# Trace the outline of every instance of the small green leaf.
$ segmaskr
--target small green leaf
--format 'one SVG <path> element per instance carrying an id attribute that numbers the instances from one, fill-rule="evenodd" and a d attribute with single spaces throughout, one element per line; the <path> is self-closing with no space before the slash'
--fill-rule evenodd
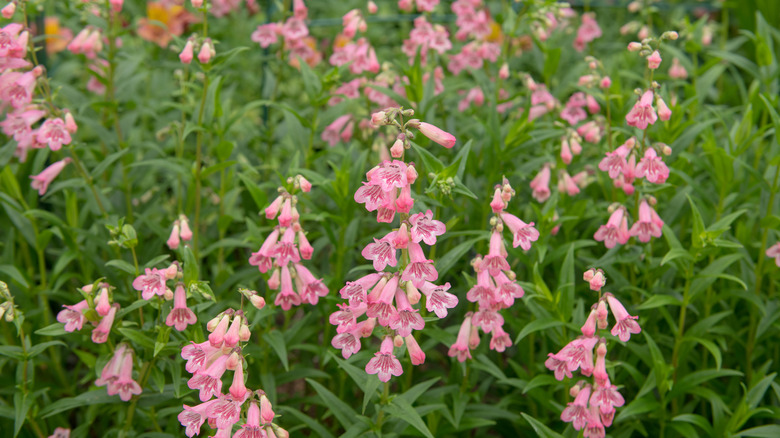
<path id="1" fill-rule="evenodd" d="M 339 422 L 345 429 L 348 428 L 354 424 L 353 418 L 357 417 L 357 413 L 353 411 L 351 407 L 342 400 L 316 381 L 307 378 L 306 380 L 310 386 L 312 386 L 322 400 L 324 406 L 330 410 Z"/>
<path id="2" fill-rule="evenodd" d="M 528 422 L 538 435 L 539 437 L 544 438 L 563 438 L 563 436 L 554 431 L 539 421 L 529 415 L 525 413 L 521 412 L 522 417 Z"/>
<path id="3" fill-rule="evenodd" d="M 274 330 L 265 334 L 263 337 L 273 349 L 279 357 L 286 371 L 289 371 L 288 359 L 286 343 L 284 337 L 279 330 Z"/>
<path id="4" fill-rule="evenodd" d="M 397 418 L 408 423 L 423 434 L 425 436 L 429 438 L 434 438 L 434 435 L 430 431 L 418 413 L 410 403 L 401 397 L 397 397 L 392 400 L 392 402 L 386 406 L 387 411 Z"/>

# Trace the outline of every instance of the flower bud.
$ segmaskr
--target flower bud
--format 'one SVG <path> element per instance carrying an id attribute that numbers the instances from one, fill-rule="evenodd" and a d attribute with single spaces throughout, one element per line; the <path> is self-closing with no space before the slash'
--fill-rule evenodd
<path id="1" fill-rule="evenodd" d="M 405 150 L 402 139 L 396 139 L 396 140 L 390 149 L 391 156 L 394 158 L 399 158 L 403 156 Z"/>
<path id="2" fill-rule="evenodd" d="M 407 298 L 412 306 L 418 303 L 421 297 L 419 290 L 415 287 L 411 281 L 406 283 L 406 290 Z"/>
<path id="3" fill-rule="evenodd" d="M 399 335 L 395 335 L 393 339 L 393 343 L 394 347 L 402 347 L 404 344 L 404 338 Z"/>
<path id="4" fill-rule="evenodd" d="M 172 300 L 174 296 L 174 295 L 173 291 L 169 288 L 166 288 L 166 290 L 163 295 L 165 300 L 168 301 Z"/>
<path id="5" fill-rule="evenodd" d="M 630 42 L 628 45 L 628 51 L 633 52 L 634 52 L 638 51 L 642 49 L 642 44 L 638 42 Z"/>
<path id="6" fill-rule="evenodd" d="M 16 3 L 12 2 L 7 5 L 0 11 L 2 14 L 3 18 L 7 19 L 11 19 L 13 16 L 16 10 Z"/>
<path id="7" fill-rule="evenodd" d="M 194 8 L 201 8 L 203 5 L 203 0 L 191 0 L 191 3 Z"/>

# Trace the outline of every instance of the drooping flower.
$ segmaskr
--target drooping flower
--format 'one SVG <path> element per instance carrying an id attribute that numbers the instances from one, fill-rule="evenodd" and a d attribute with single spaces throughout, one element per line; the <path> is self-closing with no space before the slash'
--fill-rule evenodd
<path id="1" fill-rule="evenodd" d="M 636 103 L 634 106 L 626 116 L 627 124 L 644 130 L 650 125 L 654 124 L 658 118 L 653 107 L 653 99 L 654 95 L 653 90 L 647 90 Z"/>
<path id="2" fill-rule="evenodd" d="M 193 311 L 187 307 L 186 300 L 186 292 L 183 283 L 179 282 L 176 286 L 174 293 L 174 307 L 168 315 L 166 321 L 166 325 L 174 327 L 178 331 L 182 331 L 186 329 L 187 325 L 195 324 L 197 319 Z"/>
<path id="3" fill-rule="evenodd" d="M 132 352 L 124 354 L 118 377 L 113 383 L 109 383 L 107 391 L 108 395 L 114 395 L 119 394 L 121 400 L 125 401 L 129 401 L 133 395 L 140 395 L 142 392 L 140 385 L 132 379 L 133 359 Z"/>
<path id="4" fill-rule="evenodd" d="M 571 422 L 575 430 L 580 430 L 585 426 L 589 419 L 588 402 L 591 392 L 591 388 L 589 384 L 580 390 L 573 402 L 569 402 L 561 415 L 561 419 L 565 422 Z"/>
<path id="5" fill-rule="evenodd" d="M 435 126 L 425 122 L 420 122 L 418 128 L 421 133 L 433 141 L 447 148 L 452 148 L 456 142 L 456 138 L 451 134 Z"/>
<path id="6" fill-rule="evenodd" d="M 102 318 L 97 327 L 93 329 L 92 334 L 92 341 L 95 343 L 106 343 L 108 336 L 113 324 L 119 304 L 115 303 L 111 307 L 107 315 Z"/>
<path id="7" fill-rule="evenodd" d="M 613 248 L 617 243 L 624 244 L 627 242 L 630 236 L 626 227 L 625 231 L 623 225 L 625 212 L 623 208 L 617 208 L 611 215 L 606 225 L 601 226 L 594 235 L 594 239 L 597 241 L 603 241 L 607 248 Z"/>
<path id="8" fill-rule="evenodd" d="M 643 199 L 639 207 L 639 220 L 633 224 L 630 230 L 630 235 L 637 237 L 641 242 L 645 243 L 650 241 L 651 237 L 659 238 L 662 234 L 661 228 L 658 225 L 653 219 L 652 207 L 648 204 L 646 200 Z"/>
<path id="9" fill-rule="evenodd" d="M 86 300 L 84 300 L 74 305 L 63 305 L 64 309 L 57 314 L 57 321 L 64 324 L 64 331 L 71 332 L 81 329 L 86 319 L 83 312 L 89 308 L 89 306 Z"/>
<path id="10" fill-rule="evenodd" d="M 637 334 L 641 332 L 641 329 L 639 325 L 636 321 L 638 317 L 629 315 L 625 307 L 612 295 L 610 294 L 606 296 L 610 309 L 616 320 L 616 322 L 611 331 L 611 335 L 619 337 L 620 341 L 627 342 L 630 338 L 631 334 Z"/>
<path id="11" fill-rule="evenodd" d="M 375 357 L 370 360 L 366 366 L 366 370 L 367 374 L 377 374 L 380 381 L 387 382 L 393 376 L 400 376 L 403 372 L 400 362 L 393 353 L 393 338 L 387 335 L 382 342 L 379 352 L 375 353 Z"/>
<path id="12" fill-rule="evenodd" d="M 158 270 L 157 268 L 146 268 L 145 273 L 137 277 L 132 284 L 135 290 L 142 292 L 142 298 L 146 300 L 151 299 L 154 295 L 163 296 L 167 288 L 166 283 L 166 276 L 165 271 Z"/>
<path id="13" fill-rule="evenodd" d="M 57 177 L 67 164 L 71 162 L 71 158 L 67 157 L 52 164 L 37 175 L 29 176 L 33 180 L 31 184 L 33 189 L 37 189 L 40 196 L 44 195 L 52 181 Z"/>
<path id="14" fill-rule="evenodd" d="M 658 157 L 654 148 L 648 148 L 645 152 L 644 156 L 640 161 L 636 168 L 636 176 L 645 178 L 650 182 L 658 184 L 663 184 L 669 176 L 669 170 L 660 157 Z"/>
<path id="15" fill-rule="evenodd" d="M 447 355 L 451 357 L 457 357 L 458 362 L 463 362 L 468 358 L 470 360 L 471 356 L 468 342 L 471 329 L 472 312 L 466 313 L 466 315 L 457 335 L 456 341 L 450 348 Z"/>

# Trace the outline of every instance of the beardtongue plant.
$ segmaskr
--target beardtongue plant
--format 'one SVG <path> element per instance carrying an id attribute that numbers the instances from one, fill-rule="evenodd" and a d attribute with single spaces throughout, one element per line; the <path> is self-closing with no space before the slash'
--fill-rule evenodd
<path id="1" fill-rule="evenodd" d="M 377 222 L 393 224 L 397 213 L 399 221 L 399 227 L 368 244 L 361 253 L 365 259 L 372 262 L 375 272 L 348 283 L 340 291 L 341 297 L 348 301 L 329 317 L 331 324 L 336 325 L 338 334 L 333 337 L 332 345 L 341 350 L 345 360 L 362 348 L 361 337 L 372 337 L 378 323 L 382 340 L 380 349 L 364 368 L 368 374 L 376 374 L 381 382 L 388 382 L 392 376 L 400 376 L 404 371 L 394 352 L 395 348 L 405 345 L 412 365 L 419 365 L 425 362 L 425 355 L 412 333 L 425 327 L 425 322 L 418 308 L 414 308 L 425 294 L 425 308 L 440 318 L 446 317 L 449 309 L 457 306 L 458 298 L 449 292 L 450 283 L 439 286 L 434 283 L 439 277 L 432 260 L 426 258 L 421 243 L 431 246 L 436 244 L 437 238 L 446 232 L 445 224 L 433 217 L 432 210 L 411 214 L 414 204 L 411 188 L 418 176 L 413 162 L 407 164 L 404 159 L 414 137 L 414 130 L 446 148 L 452 148 L 456 141 L 455 137 L 433 125 L 412 118 L 414 110 L 399 108 L 387 108 L 372 115 L 371 120 L 376 127 L 388 126 L 399 132 L 390 150 L 391 160 L 385 160 L 365 174 L 367 179 L 354 195 L 355 201 L 364 205 L 368 211 L 377 211 Z"/>
<path id="2" fill-rule="evenodd" d="M 586 2 L 467 0 L 340 1 L 174 0 L 11 0 L 0 5 L 0 202 L 0 435 L 29 438 L 145 437 L 426 436 L 780 436 L 778 359 L 780 255 L 778 205 L 778 15 L 770 1 L 744 0 Z M 583 270 L 590 290 L 576 280 Z"/>

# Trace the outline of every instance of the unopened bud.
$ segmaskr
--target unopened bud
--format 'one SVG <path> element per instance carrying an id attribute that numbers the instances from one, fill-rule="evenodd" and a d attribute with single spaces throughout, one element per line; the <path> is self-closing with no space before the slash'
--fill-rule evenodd
<path id="1" fill-rule="evenodd" d="M 173 291 L 169 288 L 166 288 L 164 295 L 165 300 L 169 301 L 173 299 L 174 295 Z"/>
<path id="2" fill-rule="evenodd" d="M 663 155 L 668 156 L 670 156 L 672 153 L 672 149 L 670 146 L 666 145 L 664 145 L 662 149 L 662 151 Z"/>
<path id="3" fill-rule="evenodd" d="M 404 338 L 399 335 L 395 335 L 393 339 L 394 348 L 395 347 L 402 347 L 404 344 Z"/>
<path id="4" fill-rule="evenodd" d="M 642 44 L 638 42 L 630 42 L 628 45 L 628 51 L 633 52 L 634 52 L 638 51 L 642 49 Z"/>
<path id="5" fill-rule="evenodd" d="M 238 366 L 241 366 L 241 360 L 240 362 L 241 357 L 238 353 L 237 351 L 233 351 L 229 356 L 227 360 L 226 365 L 227 369 L 231 370 L 235 370 Z"/>
<path id="6" fill-rule="evenodd" d="M 259 310 L 263 308 L 264 307 L 266 303 L 264 298 L 258 295 L 250 295 L 249 299 L 252 305 Z"/>

